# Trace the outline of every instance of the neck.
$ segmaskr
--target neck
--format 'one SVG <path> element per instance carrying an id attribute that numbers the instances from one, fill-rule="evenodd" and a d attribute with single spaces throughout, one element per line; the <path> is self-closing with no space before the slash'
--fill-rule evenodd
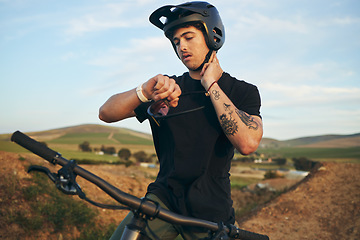
<path id="1" fill-rule="evenodd" d="M 189 74 L 192 79 L 197 80 L 201 80 L 201 76 L 200 74 L 201 70 L 193 71 L 194 70 L 189 70 Z"/>

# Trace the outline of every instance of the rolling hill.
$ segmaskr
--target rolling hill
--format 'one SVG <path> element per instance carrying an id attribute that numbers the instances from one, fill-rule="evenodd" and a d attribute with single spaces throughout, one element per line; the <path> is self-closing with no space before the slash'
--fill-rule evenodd
<path id="1" fill-rule="evenodd" d="M 114 127 L 95 124 L 85 124 L 83 125 L 73 126 L 49 130 L 44 131 L 32 132 L 26 132 L 26 134 L 35 139 L 39 141 L 54 143 L 66 143 L 70 144 L 79 143 L 79 141 L 87 141 L 90 139 L 98 144 L 120 143 L 127 144 L 137 144 L 152 145 L 152 135 L 127 129 L 123 128 Z M 11 134 L 0 134 L 0 140 L 5 140 L 5 141 L 10 139 Z"/>
<path id="2" fill-rule="evenodd" d="M 306 137 L 299 138 L 281 141 L 275 139 L 265 138 L 262 139 L 260 147 L 295 147 L 318 148 L 341 148 L 356 147 L 360 147 L 360 133 L 355 134 L 347 135 L 326 135 Z"/>
<path id="3" fill-rule="evenodd" d="M 27 134 L 39 141 L 43 141 L 57 143 L 74 142 L 76 138 L 77 141 L 88 138 L 99 139 L 95 142 L 99 144 L 116 143 L 121 143 L 125 142 L 129 144 L 143 144 L 147 145 L 152 144 L 152 139 L 151 135 L 145 133 L 123 128 L 94 124 L 85 124 L 83 125 L 73 126 L 38 132 L 28 132 Z M 293 147 L 320 148 L 339 148 L 360 147 L 360 133 L 347 135 L 326 135 L 305 137 L 281 141 L 279 140 L 268 138 L 263 138 L 259 148 L 270 148 Z M 10 139 L 11 134 L 0 134 L 0 140 L 6 141 Z"/>

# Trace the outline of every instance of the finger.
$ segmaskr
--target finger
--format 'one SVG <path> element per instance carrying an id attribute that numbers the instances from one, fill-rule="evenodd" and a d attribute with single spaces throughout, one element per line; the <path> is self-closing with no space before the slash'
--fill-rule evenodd
<path id="1" fill-rule="evenodd" d="M 159 75 L 153 77 L 147 81 L 143 83 L 142 88 L 143 86 L 143 91 L 147 93 L 148 97 L 149 95 L 153 96 L 156 89 L 157 88 L 161 85 L 162 85 L 161 80 L 159 83 L 159 79 L 160 79 L 162 75 L 159 74 Z"/>
<path id="2" fill-rule="evenodd" d="M 165 84 L 166 81 L 168 77 L 166 76 L 161 75 L 157 75 L 156 78 L 156 83 L 154 87 L 154 90 L 157 91 L 161 90 Z"/>
<path id="3" fill-rule="evenodd" d="M 170 100 L 169 105 L 172 107 L 176 107 L 178 104 L 179 98 L 181 94 L 181 90 L 179 86 L 179 85 L 176 84 L 174 92 L 169 96 L 172 98 L 168 100 Z"/>
<path id="4" fill-rule="evenodd" d="M 157 94 L 160 99 L 164 99 L 169 97 L 173 92 L 174 91 L 174 87 L 173 85 L 169 85 L 167 82 L 166 87 L 163 87 Z"/>
<path id="5" fill-rule="evenodd" d="M 203 76 L 205 72 L 209 65 L 209 63 L 208 63 L 204 64 L 204 65 L 201 72 L 200 71 L 200 76 Z"/>
<path id="6" fill-rule="evenodd" d="M 216 57 L 216 53 L 217 52 L 213 51 L 210 57 L 209 62 L 210 63 L 212 63 Z"/>
<path id="7" fill-rule="evenodd" d="M 217 56 L 215 55 L 213 59 L 214 64 L 215 63 L 218 63 L 219 62 Z"/>
<path id="8" fill-rule="evenodd" d="M 217 56 L 216 54 L 214 60 L 217 64 L 218 65 L 220 66 L 219 59 L 218 60 Z"/>
<path id="9" fill-rule="evenodd" d="M 174 93 L 173 92 L 177 90 L 176 87 L 177 85 L 175 80 L 173 79 L 168 78 L 165 82 L 161 89 L 157 90 L 154 97 L 156 99 L 163 99 L 168 98 L 169 100 L 169 96 Z"/>
<path id="10" fill-rule="evenodd" d="M 178 105 L 179 98 L 177 98 L 169 102 L 169 106 L 172 107 L 177 107 Z"/>
<path id="11" fill-rule="evenodd" d="M 174 89 L 173 89 L 171 94 L 169 95 L 167 99 L 170 101 L 175 100 L 173 99 L 178 99 L 181 94 L 181 90 L 179 86 L 180 85 L 175 84 Z"/>
<path id="12" fill-rule="evenodd" d="M 157 94 L 161 94 L 168 91 L 169 88 L 171 87 L 169 82 L 168 81 L 164 81 L 162 85 L 160 85 L 162 86 L 158 88 L 155 93 Z"/>

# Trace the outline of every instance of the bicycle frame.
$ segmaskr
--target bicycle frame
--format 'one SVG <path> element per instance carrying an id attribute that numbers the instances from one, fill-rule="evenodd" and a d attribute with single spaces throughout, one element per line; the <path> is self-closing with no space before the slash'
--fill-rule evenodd
<path id="1" fill-rule="evenodd" d="M 96 185 L 119 203 L 128 207 L 134 212 L 135 217 L 132 222 L 131 226 L 127 226 L 121 239 L 124 240 L 138 240 L 144 237 L 145 222 L 146 218 L 158 218 L 173 224 L 188 226 L 205 228 L 214 233 L 215 238 L 210 239 L 227 239 L 231 238 L 235 239 L 252 240 L 269 240 L 268 236 L 255 233 L 240 229 L 232 225 L 227 226 L 209 221 L 185 216 L 178 214 L 162 208 L 156 203 L 145 198 L 141 199 L 122 191 L 99 177 L 79 166 L 74 161 L 70 161 L 62 157 L 61 154 L 49 148 L 43 144 L 33 139 L 19 131 L 15 131 L 11 137 L 11 141 L 16 143 L 53 164 L 58 164 L 61 166 L 70 168 L 71 171 L 77 175 Z M 215 237 L 219 234 L 218 238 Z"/>

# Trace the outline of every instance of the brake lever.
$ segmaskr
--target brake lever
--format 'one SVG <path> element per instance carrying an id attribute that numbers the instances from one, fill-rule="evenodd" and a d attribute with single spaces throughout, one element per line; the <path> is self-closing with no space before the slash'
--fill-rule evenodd
<path id="1" fill-rule="evenodd" d="M 83 197 L 83 192 L 81 191 L 81 187 L 79 186 L 75 180 L 76 176 L 72 171 L 75 165 L 77 164 L 73 160 L 69 162 L 69 163 L 59 170 L 57 174 L 56 173 L 52 173 L 48 168 L 42 166 L 34 165 L 30 166 L 28 170 L 28 174 L 32 171 L 36 171 L 45 173 L 54 184 L 55 182 L 55 186 L 65 194 L 70 195 L 79 195 L 79 197 Z"/>
<path id="2" fill-rule="evenodd" d="M 76 181 L 76 176 L 77 176 L 73 171 L 73 170 L 76 165 L 76 161 L 71 159 L 68 163 L 59 170 L 57 175 L 58 179 L 56 183 L 56 187 L 64 193 L 70 195 L 78 195 L 81 199 L 84 194 L 81 190 L 81 188 Z"/>
<path id="3" fill-rule="evenodd" d="M 35 165 L 33 165 L 29 167 L 27 172 L 30 173 L 32 171 L 36 171 L 45 173 L 49 178 L 51 181 L 55 183 L 56 182 L 58 178 L 57 174 L 51 172 L 48 168 L 41 166 Z"/>
<path id="4" fill-rule="evenodd" d="M 217 232 L 212 236 L 211 240 L 230 240 L 229 236 L 228 235 L 228 234 L 225 229 L 225 225 L 221 222 L 219 222 L 218 224 L 218 228 L 219 227 Z"/>

